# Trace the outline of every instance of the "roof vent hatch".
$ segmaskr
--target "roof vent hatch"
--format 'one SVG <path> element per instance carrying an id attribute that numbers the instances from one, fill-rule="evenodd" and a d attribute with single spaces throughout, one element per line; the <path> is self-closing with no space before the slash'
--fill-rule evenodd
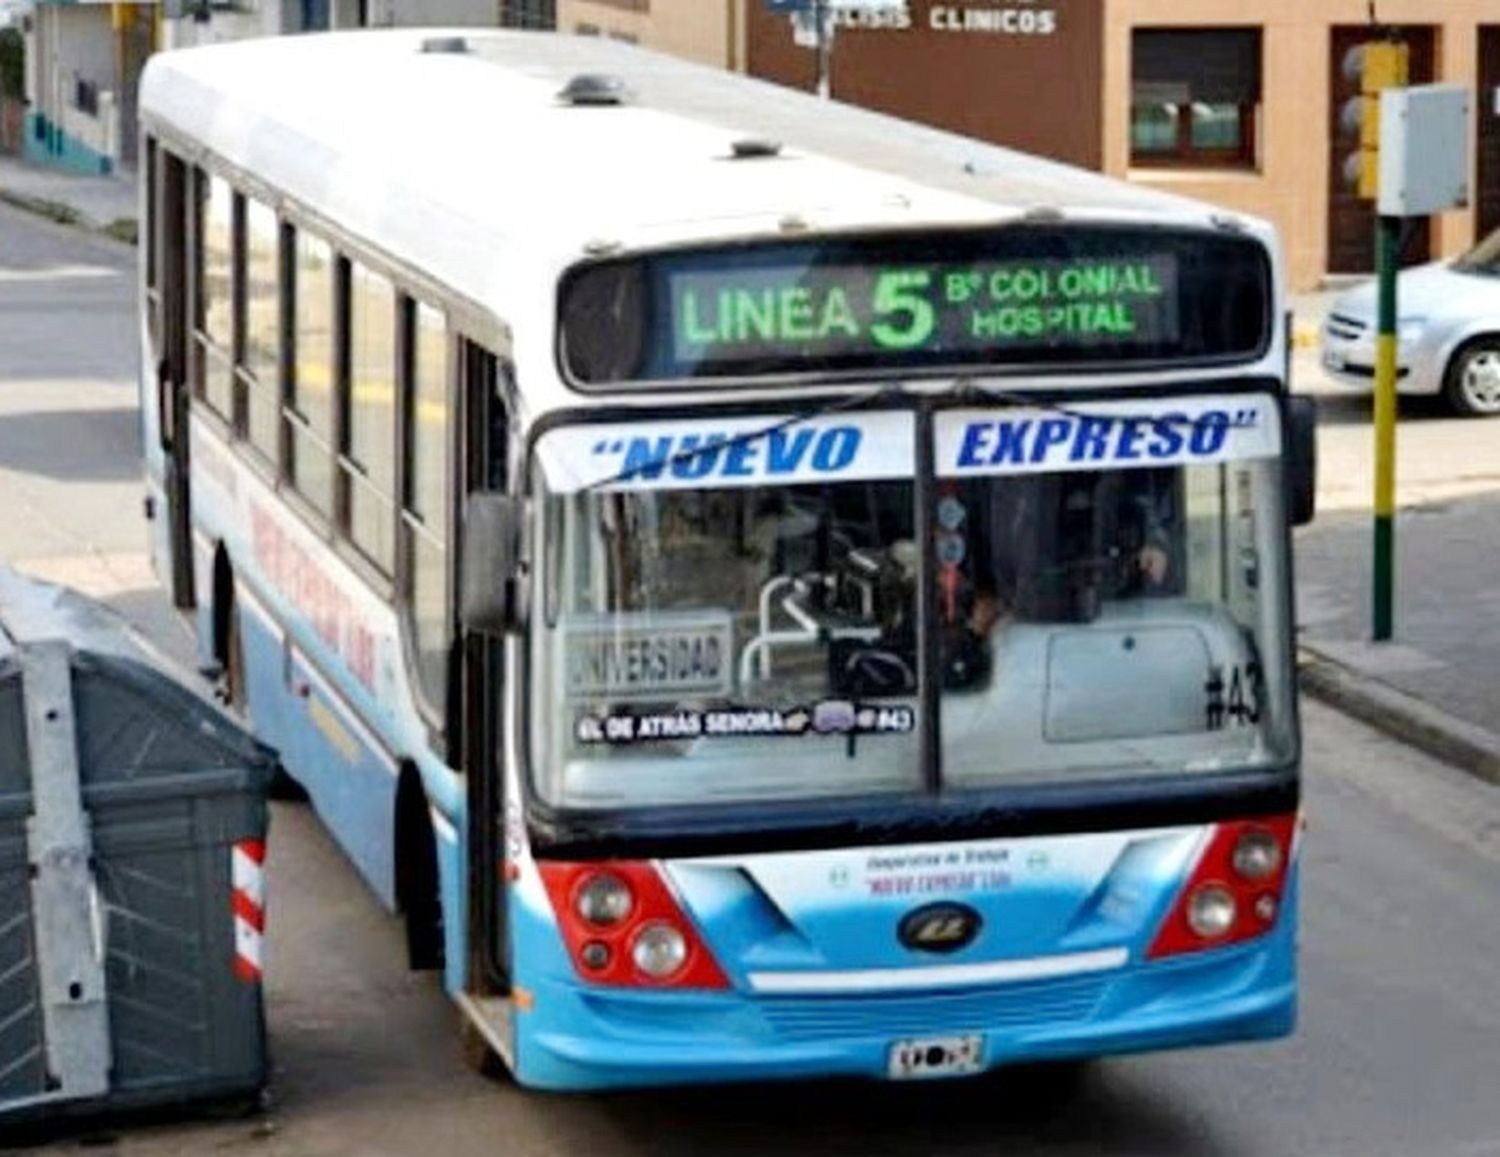
<path id="1" fill-rule="evenodd" d="M 626 103 L 628 93 L 623 80 L 616 76 L 605 74 L 578 74 L 571 78 L 559 94 L 559 98 L 563 103 L 578 107 L 595 106 L 617 106 Z"/>

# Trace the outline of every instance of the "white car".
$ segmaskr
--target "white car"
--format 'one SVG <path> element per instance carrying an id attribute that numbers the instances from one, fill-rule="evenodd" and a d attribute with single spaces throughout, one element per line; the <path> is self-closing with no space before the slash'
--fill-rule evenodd
<path id="1" fill-rule="evenodd" d="M 1455 412 L 1465 415 L 1500 415 L 1500 233 L 1497 229 L 1462 257 L 1405 270 L 1398 275 L 1397 298 L 1398 391 L 1404 395 L 1441 395 Z M 1373 280 L 1339 296 L 1329 310 L 1321 332 L 1321 357 L 1324 370 L 1338 381 L 1373 389 L 1378 295 Z"/>

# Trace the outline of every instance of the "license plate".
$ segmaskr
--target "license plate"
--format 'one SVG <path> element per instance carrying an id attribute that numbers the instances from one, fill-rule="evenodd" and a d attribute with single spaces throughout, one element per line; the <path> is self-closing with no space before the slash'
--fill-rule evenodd
<path id="1" fill-rule="evenodd" d="M 887 1072 L 892 1079 L 917 1079 L 976 1073 L 982 1068 L 983 1038 L 977 1035 L 906 1040 L 897 1042 L 891 1047 Z"/>

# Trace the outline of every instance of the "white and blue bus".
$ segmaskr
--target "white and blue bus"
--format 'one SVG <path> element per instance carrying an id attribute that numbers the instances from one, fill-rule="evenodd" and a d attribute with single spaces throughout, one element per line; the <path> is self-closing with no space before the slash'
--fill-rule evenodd
<path id="1" fill-rule="evenodd" d="M 440 969 L 477 1062 L 502 1059 L 523 1085 L 562 1089 L 839 1074 L 898 1079 L 971 1073 L 1006 1064 L 1279 1037 L 1294 1027 L 1299 742 L 1294 683 L 1289 526 L 1311 516 L 1311 414 L 1289 394 L 1281 255 L 1263 222 L 615 43 L 523 33 L 380 32 L 262 40 L 159 54 L 144 75 L 143 427 L 154 559 L 178 606 L 196 616 L 203 663 L 271 745 L 381 903 L 404 916 L 413 967 Z"/>

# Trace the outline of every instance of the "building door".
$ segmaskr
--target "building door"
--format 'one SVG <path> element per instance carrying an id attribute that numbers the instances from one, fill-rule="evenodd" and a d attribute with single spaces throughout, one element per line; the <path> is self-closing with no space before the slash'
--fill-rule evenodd
<path id="1" fill-rule="evenodd" d="M 1372 37 L 1368 26 L 1335 26 L 1330 31 L 1330 129 L 1327 271 L 1342 274 L 1366 274 L 1374 272 L 1375 206 L 1358 198 L 1346 183 L 1343 168 L 1346 156 L 1354 145 L 1339 121 L 1345 102 L 1359 95 L 1359 83 L 1344 76 L 1343 62 L 1348 50 Z M 1434 80 L 1435 36 L 1432 26 L 1402 26 L 1395 31 L 1409 46 L 1409 81 L 1412 85 L 1430 83 Z M 1431 231 L 1428 219 L 1423 218 L 1412 220 L 1403 231 L 1401 265 L 1425 263 L 1431 257 Z"/>
<path id="2" fill-rule="evenodd" d="M 1478 92 L 1475 106 L 1477 178 L 1476 183 L 1476 239 L 1500 227 L 1500 24 L 1479 28 Z"/>

